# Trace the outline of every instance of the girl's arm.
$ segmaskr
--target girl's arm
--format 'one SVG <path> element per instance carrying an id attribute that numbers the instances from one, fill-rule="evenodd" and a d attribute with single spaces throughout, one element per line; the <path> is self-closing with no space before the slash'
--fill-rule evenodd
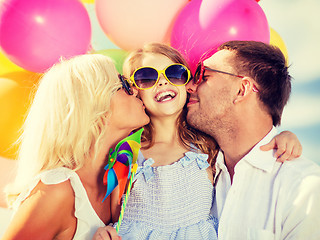
<path id="1" fill-rule="evenodd" d="M 272 139 L 269 143 L 260 147 L 261 150 L 266 151 L 273 149 L 278 149 L 275 153 L 275 157 L 277 157 L 277 161 L 283 162 L 287 160 L 292 160 L 292 159 L 300 157 L 302 153 L 302 146 L 297 137 L 295 134 L 289 131 L 283 131 Z"/>

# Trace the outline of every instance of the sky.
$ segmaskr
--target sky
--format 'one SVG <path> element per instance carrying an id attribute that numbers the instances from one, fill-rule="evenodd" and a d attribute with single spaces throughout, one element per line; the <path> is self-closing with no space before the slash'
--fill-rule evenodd
<path id="1" fill-rule="evenodd" d="M 303 155 L 312 160 L 320 164 L 320 66 L 319 60 L 320 52 L 320 25 L 320 0 L 261 0 L 259 3 L 266 15 L 269 24 L 281 37 L 287 46 L 290 67 L 289 70 L 293 78 L 292 83 L 292 93 L 289 102 L 284 111 L 280 130 L 289 130 L 295 133 L 300 140 L 303 146 Z M 5 209 L 0 208 L 0 238 L 7 225 L 7 218 L 11 217 L 11 212 Z M 95 39 L 98 35 L 103 39 L 103 34 L 100 30 L 93 29 Z M 88 9 L 90 15 L 92 15 L 93 7 L 91 13 Z M 109 46 L 115 46 L 109 43 Z"/>
<path id="2" fill-rule="evenodd" d="M 298 137 L 302 143 L 303 147 L 303 155 L 320 164 L 320 64 L 319 59 L 320 53 L 320 49 L 319 45 L 320 41 L 320 17 L 319 13 L 320 9 L 320 1 L 316 0 L 261 0 L 259 3 L 266 15 L 269 24 L 282 38 L 287 48 L 290 68 L 289 71 L 293 78 L 292 83 L 292 93 L 288 104 L 283 113 L 281 129 L 287 129 L 293 131 Z"/>

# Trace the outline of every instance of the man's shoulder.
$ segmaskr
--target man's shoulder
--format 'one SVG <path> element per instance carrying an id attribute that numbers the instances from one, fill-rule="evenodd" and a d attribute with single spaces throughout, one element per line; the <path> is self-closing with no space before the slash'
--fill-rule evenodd
<path id="1" fill-rule="evenodd" d="M 283 182 L 285 182 L 290 185 L 294 185 L 299 184 L 304 181 L 308 178 L 309 180 L 311 176 L 311 178 L 317 181 L 320 181 L 320 167 L 319 165 L 303 156 L 300 157 L 292 160 L 284 162 L 279 169 L 277 178 L 281 180 Z"/>
<path id="2" fill-rule="evenodd" d="M 320 166 L 313 161 L 303 156 L 300 157 L 292 160 L 286 161 L 282 164 L 281 169 L 282 171 L 291 172 L 298 174 L 299 176 L 308 175 L 313 173 L 316 174 L 320 174 Z"/>

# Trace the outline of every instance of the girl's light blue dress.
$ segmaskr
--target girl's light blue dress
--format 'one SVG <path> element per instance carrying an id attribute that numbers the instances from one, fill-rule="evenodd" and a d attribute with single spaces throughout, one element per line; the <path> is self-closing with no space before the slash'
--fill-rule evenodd
<path id="1" fill-rule="evenodd" d="M 139 167 L 135 176 L 135 181 L 126 206 L 123 220 L 120 227 L 119 235 L 124 239 L 131 239 L 135 240 L 146 239 L 152 239 L 157 240 L 166 239 L 217 239 L 218 220 L 209 214 L 212 204 L 214 188 L 210 181 L 206 170 L 209 165 L 207 162 L 208 155 L 189 151 L 183 157 L 173 164 L 165 166 L 151 167 L 154 162 L 151 158 L 145 161 L 141 153 L 138 162 Z"/>

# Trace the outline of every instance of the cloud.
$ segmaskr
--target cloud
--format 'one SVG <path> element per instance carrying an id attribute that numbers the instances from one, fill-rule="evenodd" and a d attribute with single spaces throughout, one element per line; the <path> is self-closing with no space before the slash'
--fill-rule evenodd
<path id="1" fill-rule="evenodd" d="M 320 6 L 320 1 L 316 0 L 283 0 L 279 1 L 275 0 L 261 0 L 259 3 L 265 13 L 269 23 L 269 26 L 276 30 L 280 35 L 284 41 L 288 50 L 289 62 L 291 64 L 290 71 L 293 77 L 298 81 L 312 81 L 320 78 L 320 68 L 318 59 L 320 55 L 320 50 L 319 46 L 320 38 L 320 29 L 319 25 L 320 21 L 320 16 L 319 12 Z"/>

